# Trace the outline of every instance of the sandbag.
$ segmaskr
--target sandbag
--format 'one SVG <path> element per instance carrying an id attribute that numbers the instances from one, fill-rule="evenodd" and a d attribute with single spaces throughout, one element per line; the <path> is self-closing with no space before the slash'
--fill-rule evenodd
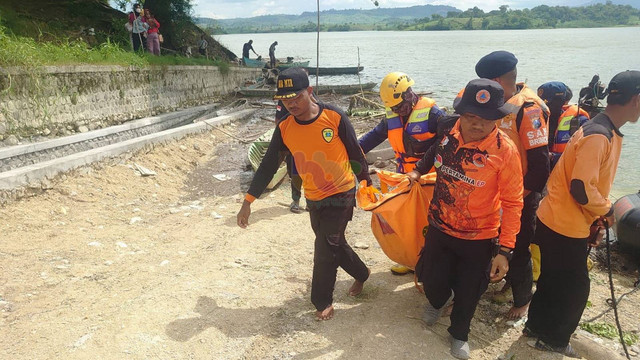
<path id="1" fill-rule="evenodd" d="M 410 187 L 407 175 L 378 170 L 377 174 L 381 183 L 389 186 L 391 190 L 384 194 L 370 186 L 360 186 L 356 195 L 358 204 L 362 209 L 372 212 L 371 228 L 374 235 L 385 254 L 392 260 L 402 265 L 414 269 L 419 257 L 419 253 L 424 245 L 424 237 L 428 225 L 427 218 L 429 204 L 433 196 L 436 173 L 430 173 L 424 175 Z"/>

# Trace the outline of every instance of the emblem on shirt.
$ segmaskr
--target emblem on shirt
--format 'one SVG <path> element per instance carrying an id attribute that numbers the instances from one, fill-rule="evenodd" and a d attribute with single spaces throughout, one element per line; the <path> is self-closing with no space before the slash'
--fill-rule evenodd
<path id="1" fill-rule="evenodd" d="M 486 163 L 487 158 L 488 157 L 484 154 L 477 153 L 473 155 L 472 160 L 473 164 L 477 167 L 484 167 Z"/>
<path id="2" fill-rule="evenodd" d="M 536 118 L 532 120 L 532 124 L 535 129 L 537 129 L 541 127 L 542 125 L 541 121 L 537 118 Z"/>
<path id="3" fill-rule="evenodd" d="M 418 133 L 422 131 L 421 125 L 417 124 L 413 126 L 411 130 L 412 133 Z"/>
<path id="4" fill-rule="evenodd" d="M 334 130 L 330 128 L 326 128 L 322 130 L 322 136 L 325 142 L 330 143 L 334 137 Z"/>
<path id="5" fill-rule="evenodd" d="M 476 93 L 476 101 L 481 104 L 485 104 L 485 103 L 489 102 L 491 97 L 489 91 L 485 89 L 482 89 Z"/>
<path id="6" fill-rule="evenodd" d="M 434 165 L 436 168 L 440 168 L 438 167 L 442 166 L 442 157 L 438 154 L 437 154 L 434 159 Z"/>

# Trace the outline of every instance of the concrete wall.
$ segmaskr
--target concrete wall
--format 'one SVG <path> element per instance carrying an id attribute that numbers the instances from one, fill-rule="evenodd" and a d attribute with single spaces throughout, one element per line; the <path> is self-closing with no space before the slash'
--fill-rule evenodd
<path id="1" fill-rule="evenodd" d="M 184 107 L 210 103 L 214 97 L 230 93 L 236 88 L 260 75 L 260 70 L 233 66 L 224 74 L 215 66 L 162 66 L 146 68 L 115 66 L 83 66 L 46 67 L 37 69 L 11 68 L 0 68 L 0 141 L 4 141 L 5 145 L 11 145 L 20 138 L 41 135 L 65 135 L 76 132 L 83 132 Z"/>

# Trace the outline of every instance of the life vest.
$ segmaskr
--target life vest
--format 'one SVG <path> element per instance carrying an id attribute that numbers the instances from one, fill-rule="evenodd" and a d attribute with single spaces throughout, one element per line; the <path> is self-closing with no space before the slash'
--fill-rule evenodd
<path id="1" fill-rule="evenodd" d="M 580 126 L 579 120 L 579 116 L 585 116 L 588 120 L 589 116 L 588 113 L 581 108 L 579 110 L 577 105 L 563 106 L 563 112 L 560 116 L 557 129 L 554 136 L 554 143 L 551 149 L 552 152 L 557 153 L 562 153 L 565 149 L 570 138 L 576 132 Z"/>
<path id="2" fill-rule="evenodd" d="M 415 168 L 415 164 L 420 160 L 428 148 L 430 144 L 427 140 L 434 138 L 436 134 L 429 131 L 429 117 L 431 109 L 435 104 L 435 100 L 425 97 L 421 97 L 413 108 L 408 120 L 405 125 L 400 116 L 387 107 L 386 117 L 388 128 L 388 139 L 391 146 L 394 151 L 397 164 L 397 172 L 402 173 L 407 173 L 411 171 Z"/>
<path id="3" fill-rule="evenodd" d="M 520 155 L 523 173 L 523 177 L 527 173 L 528 163 L 525 149 L 519 132 L 523 117 L 527 107 L 536 104 L 542 109 L 544 119 L 539 119 L 546 130 L 545 138 L 548 138 L 548 119 L 550 111 L 542 99 L 532 90 L 523 83 L 519 83 L 517 87 L 522 89 L 509 99 L 505 104 L 506 107 L 510 113 L 506 116 L 498 121 L 497 126 L 506 133 L 516 146 Z"/>

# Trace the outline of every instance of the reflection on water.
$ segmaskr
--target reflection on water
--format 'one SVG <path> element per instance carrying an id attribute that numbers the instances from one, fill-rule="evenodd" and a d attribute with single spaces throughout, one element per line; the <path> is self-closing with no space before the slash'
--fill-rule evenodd
<path id="1" fill-rule="evenodd" d="M 586 86 L 594 74 L 599 74 L 605 84 L 616 73 L 629 69 L 640 69 L 640 27 L 630 28 L 466 31 L 420 32 L 333 32 L 320 34 L 320 66 L 356 66 L 358 62 L 358 48 L 361 65 L 365 68 L 361 75 L 361 82 L 380 82 L 386 73 L 393 71 L 403 71 L 414 77 L 417 91 L 432 91 L 434 99 L 442 106 L 450 107 L 456 94 L 470 80 L 476 77 L 474 67 L 479 58 L 493 50 L 505 50 L 513 52 L 518 58 L 518 80 L 527 82 L 530 87 L 536 88 L 544 82 L 555 80 L 563 81 L 577 94 L 580 88 Z M 240 55 L 243 43 L 253 38 L 256 53 L 266 56 L 269 45 L 274 41 L 278 41 L 276 56 L 280 58 L 291 56 L 310 60 L 310 65 L 316 65 L 316 33 L 283 33 L 279 34 L 241 34 L 216 36 L 218 40 L 236 54 Z M 620 130 L 625 134 L 622 154 L 613 192 L 614 197 L 640 190 L 640 124 L 628 124 Z M 320 83 L 329 84 L 358 83 L 358 77 L 354 75 L 344 76 L 320 77 Z"/>

